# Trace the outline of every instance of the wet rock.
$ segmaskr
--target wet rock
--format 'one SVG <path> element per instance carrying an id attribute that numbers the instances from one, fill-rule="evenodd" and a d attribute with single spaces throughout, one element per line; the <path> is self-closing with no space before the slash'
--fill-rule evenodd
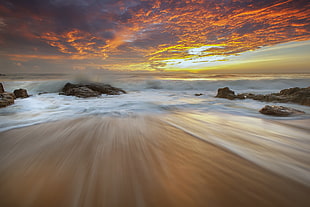
<path id="1" fill-rule="evenodd" d="M 8 105 L 14 104 L 15 95 L 12 93 L 5 92 L 4 88 L 2 83 L 0 83 L 0 108 L 3 107 L 10 106 Z"/>
<path id="2" fill-rule="evenodd" d="M 83 98 L 91 97 L 95 97 L 101 95 L 101 94 L 114 95 L 119 95 L 122 93 L 126 93 L 124 90 L 117 88 L 110 86 L 112 85 L 104 84 L 93 84 L 95 83 L 89 84 L 77 84 L 67 83 L 63 88 L 61 93 L 59 94 L 62 95 L 75 96 Z"/>
<path id="3" fill-rule="evenodd" d="M 84 85 L 92 90 L 99 92 L 100 94 L 115 95 L 120 95 L 122 93 L 126 93 L 125 91 L 119 88 L 113 87 L 111 85 L 105 84 L 99 85 L 101 84 L 86 84 L 88 85 Z"/>
<path id="4" fill-rule="evenodd" d="M 247 99 L 248 98 L 253 99 L 255 96 L 255 94 L 249 93 L 243 93 L 241 94 L 237 94 L 236 97 L 238 99 Z"/>
<path id="5" fill-rule="evenodd" d="M 280 91 L 280 95 L 281 97 L 285 97 L 289 102 L 298 103 L 302 105 L 305 105 L 310 106 L 310 87 L 306 87 L 308 88 L 295 88 L 285 89 Z"/>
<path id="6" fill-rule="evenodd" d="M 13 93 L 9 93 L 5 92 L 4 93 L 0 93 L 0 107 L 4 107 L 8 106 L 15 103 L 14 102 L 15 97 Z"/>
<path id="7" fill-rule="evenodd" d="M 236 96 L 234 92 L 234 91 L 231 90 L 227 87 L 223 87 L 225 88 L 220 88 L 219 87 L 218 92 L 216 96 L 218 98 L 226 98 L 231 100 L 236 98 Z"/>
<path id="8" fill-rule="evenodd" d="M 284 89 L 280 91 L 280 95 L 291 95 L 296 93 L 300 91 L 301 89 L 299 87 L 295 87 L 295 88 Z"/>
<path id="9" fill-rule="evenodd" d="M 3 85 L 4 84 L 0 83 L 0 93 L 4 93 L 5 92 L 4 89 Z"/>
<path id="10" fill-rule="evenodd" d="M 306 88 L 300 88 L 296 87 L 294 88 L 284 89 L 282 90 L 278 93 L 269 94 L 265 95 L 257 95 L 252 99 L 263 101 L 275 102 L 288 103 L 286 102 L 296 103 L 298 104 L 310 106 L 310 87 Z"/>
<path id="11" fill-rule="evenodd" d="M 218 89 L 218 93 L 216 97 L 220 98 L 235 99 L 251 99 L 260 101 L 271 102 L 278 102 L 285 103 L 289 102 L 304 105 L 310 106 L 310 87 L 306 88 L 298 88 L 298 87 L 286 89 L 281 90 L 279 93 L 265 94 L 267 95 L 257 94 L 257 95 L 250 93 L 244 93 L 235 95 L 234 92 L 227 87 L 223 88 Z"/>
<path id="12" fill-rule="evenodd" d="M 82 86 L 81 87 L 73 88 L 68 89 L 64 94 L 65 95 L 70 96 L 74 96 L 82 98 L 93 97 L 99 96 L 100 94 L 101 93 L 92 90 L 86 87 Z"/>
<path id="13" fill-rule="evenodd" d="M 282 106 L 278 106 L 272 105 L 273 106 L 267 105 L 266 106 L 262 108 L 259 112 L 266 115 L 279 116 L 291 116 L 304 114 L 305 112 L 295 109 L 287 107 Z"/>
<path id="14" fill-rule="evenodd" d="M 25 98 L 29 97 L 29 96 L 26 89 L 15 89 L 17 90 L 13 90 L 15 91 L 13 92 L 16 98 Z"/>

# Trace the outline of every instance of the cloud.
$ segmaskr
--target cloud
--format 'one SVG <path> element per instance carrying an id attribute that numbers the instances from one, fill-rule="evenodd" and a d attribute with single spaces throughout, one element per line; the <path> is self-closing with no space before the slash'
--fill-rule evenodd
<path id="1" fill-rule="evenodd" d="M 232 56 L 263 47 L 293 41 L 302 41 L 310 39 L 310 4 L 303 0 L 263 0 L 259 1 L 251 0 L 170 0 L 166 1 L 154 0 L 104 0 L 100 1 L 92 0 L 51 0 L 47 1 L 33 0 L 11 0 L 0 4 L 0 43 L 7 58 L 24 56 L 24 60 L 28 58 L 58 58 L 78 60 L 92 60 L 101 61 L 103 66 L 111 69 L 115 68 L 135 66 L 140 63 L 145 69 L 162 69 L 167 67 L 167 61 L 180 59 L 186 62 L 199 63 L 217 60 L 227 60 Z"/>

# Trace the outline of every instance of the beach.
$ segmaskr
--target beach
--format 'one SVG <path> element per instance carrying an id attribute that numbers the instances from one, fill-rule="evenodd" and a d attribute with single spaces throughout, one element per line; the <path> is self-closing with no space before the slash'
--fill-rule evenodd
<path id="1" fill-rule="evenodd" d="M 50 0 L 46 1 L 30 0 L 0 1 L 0 207 L 310 207 L 310 1 L 274 0 L 267 1 L 213 0 Z"/>
<path id="2" fill-rule="evenodd" d="M 39 206 L 75 206 L 220 206 L 309 206 L 309 139 L 305 135 L 309 134 L 308 120 L 288 121 L 276 121 L 237 116 L 224 116 L 217 114 L 174 113 L 176 114 L 151 116 L 145 115 L 137 115 L 121 117 L 113 117 L 91 116 L 46 123 L 0 132 L 0 206 Z M 260 137 L 260 142 L 254 138 Z M 269 131 L 268 126 L 274 129 Z M 269 143 L 265 138 L 270 138 Z"/>

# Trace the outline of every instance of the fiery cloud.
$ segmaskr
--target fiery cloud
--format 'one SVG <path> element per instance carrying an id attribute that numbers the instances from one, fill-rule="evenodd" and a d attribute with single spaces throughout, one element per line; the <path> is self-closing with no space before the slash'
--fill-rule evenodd
<path id="1" fill-rule="evenodd" d="M 85 0 L 71 1 L 67 0 L 61 1 L 52 0 L 45 2 L 35 0 L 27 1 L 13 0 L 0 3 L 0 43 L 4 49 L 1 55 L 10 58 L 23 57 L 45 57 L 79 60 L 96 60 L 100 66 L 112 69 L 128 68 L 133 69 L 164 69 L 184 61 L 190 61 L 197 63 L 220 61 L 228 61 L 231 57 L 266 46 L 293 41 L 302 41 L 310 39 L 310 4 L 304 0 L 264 0 L 260 1 L 250 0 L 169 0 L 165 1 L 155 0 L 101 1 Z M 23 49 L 15 50 L 22 45 Z"/>

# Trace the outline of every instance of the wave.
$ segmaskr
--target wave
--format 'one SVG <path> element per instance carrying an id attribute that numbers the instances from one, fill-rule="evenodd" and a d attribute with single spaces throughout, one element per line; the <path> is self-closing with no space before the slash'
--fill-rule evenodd
<path id="1" fill-rule="evenodd" d="M 107 76 L 94 76 L 92 77 L 76 76 L 72 78 L 66 78 L 54 80 L 29 80 L 17 81 L 13 79 L 3 82 L 4 86 L 7 91 L 12 91 L 18 88 L 26 88 L 30 94 L 45 93 L 43 92 L 54 93 L 58 93 L 67 82 L 78 83 L 94 82 L 111 84 L 113 86 L 121 88 L 129 92 L 132 91 L 157 90 L 180 91 L 196 90 L 201 92 L 206 91 L 215 91 L 219 88 L 227 86 L 238 92 L 244 92 L 244 91 L 264 93 L 276 92 L 285 88 L 298 87 L 309 87 L 309 83 L 310 77 L 308 76 L 303 77 L 289 76 L 282 76 L 279 78 L 271 78 L 268 76 L 252 76 L 222 75 L 214 75 L 201 78 L 191 76 L 186 78 L 185 77 L 179 78 L 163 76 L 162 77 L 156 76 L 152 77 L 132 75 L 133 76 L 122 76 L 111 75 Z"/>
<path id="2" fill-rule="evenodd" d="M 131 90 L 145 90 L 149 89 L 160 90 L 172 90 L 181 91 L 188 90 L 211 91 L 215 91 L 219 88 L 224 87 L 229 87 L 233 90 L 253 90 L 254 92 L 257 90 L 262 90 L 267 92 L 272 91 L 277 91 L 281 90 L 285 88 L 296 87 L 309 87 L 309 79 L 287 79 L 265 80 L 193 80 L 189 81 L 185 80 L 150 80 L 146 80 L 133 82 L 115 82 L 115 86 Z"/>
<path id="3" fill-rule="evenodd" d="M 4 86 L 6 91 L 11 92 L 15 90 L 16 89 L 22 88 L 27 90 L 29 94 L 34 95 L 34 94 L 43 93 L 56 93 L 60 91 L 61 91 L 62 87 L 69 81 L 63 80 L 54 80 L 56 81 L 50 80 L 46 81 L 12 81 L 4 82 Z"/>

